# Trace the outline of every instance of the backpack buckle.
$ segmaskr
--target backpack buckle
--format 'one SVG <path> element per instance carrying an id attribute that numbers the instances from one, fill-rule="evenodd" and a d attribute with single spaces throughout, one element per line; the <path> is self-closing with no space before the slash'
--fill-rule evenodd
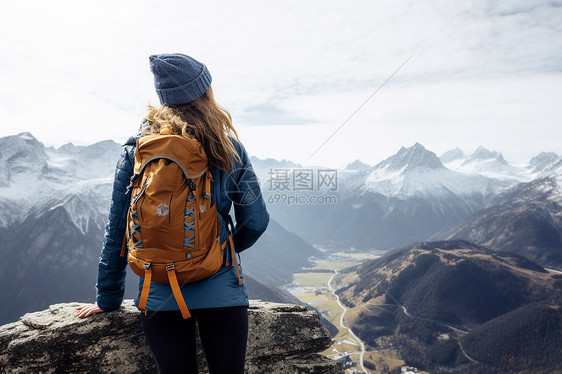
<path id="1" fill-rule="evenodd" d="M 166 271 L 171 271 L 175 269 L 174 264 L 170 264 L 166 265 Z"/>
<path id="2" fill-rule="evenodd" d="M 143 266 L 143 267 L 145 270 L 149 270 L 151 266 L 151 264 L 149 263 L 145 263 Z"/>

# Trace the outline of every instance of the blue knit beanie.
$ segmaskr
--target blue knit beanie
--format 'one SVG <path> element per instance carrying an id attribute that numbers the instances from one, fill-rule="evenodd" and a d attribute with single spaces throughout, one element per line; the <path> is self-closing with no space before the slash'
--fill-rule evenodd
<path id="1" fill-rule="evenodd" d="M 150 68 L 154 76 L 154 84 L 161 104 L 173 106 L 187 103 L 203 95 L 208 89 L 211 83 L 212 78 L 208 70 L 205 65 L 189 56 L 177 53 L 179 54 L 159 54 L 150 56 Z"/>

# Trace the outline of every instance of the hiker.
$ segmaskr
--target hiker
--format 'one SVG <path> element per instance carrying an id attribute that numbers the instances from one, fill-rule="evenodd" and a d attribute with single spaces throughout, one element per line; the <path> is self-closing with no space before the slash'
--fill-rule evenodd
<path id="1" fill-rule="evenodd" d="M 211 85 L 211 76 L 205 65 L 187 55 L 179 54 L 150 55 L 150 65 L 161 107 L 157 108 L 149 106 L 149 113 L 142 123 L 139 132 L 125 143 L 116 170 L 109 216 L 99 263 L 96 303 L 78 307 L 78 317 L 83 318 L 91 314 L 118 309 L 123 300 L 127 258 L 134 272 L 140 275 L 139 294 L 134 302 L 141 311 L 142 329 L 158 366 L 159 373 L 197 373 L 195 323 L 197 322 L 203 347 L 211 374 L 230 373 L 243 373 L 248 331 L 248 298 L 236 254 L 252 246 L 266 229 L 269 218 L 251 162 L 232 125 L 230 114 L 215 102 Z M 139 224 L 136 203 L 144 192 L 139 177 L 148 183 L 152 177 L 134 174 L 139 172 L 137 159 L 150 142 L 157 142 L 166 137 L 175 141 L 188 142 L 205 150 L 198 155 L 208 159 L 208 168 L 188 178 L 195 178 L 184 185 L 191 197 L 181 207 L 180 226 L 184 230 L 183 211 L 185 207 L 185 248 L 193 248 L 194 236 L 188 237 L 193 231 L 195 216 L 202 217 L 215 211 L 220 238 L 215 236 L 211 238 L 212 247 L 218 246 L 219 259 L 214 273 L 196 281 L 182 281 L 179 266 L 165 263 L 163 273 L 169 275 L 169 281 L 156 282 L 158 261 L 152 264 L 139 254 L 147 242 L 148 231 Z M 172 216 L 172 198 L 153 209 L 155 220 Z M 175 163 L 159 159 L 151 172 Z M 229 213 L 233 205 L 236 222 L 234 228 Z M 182 166 L 183 172 L 189 174 L 190 162 Z M 199 218 L 199 228 L 206 231 L 206 224 Z M 155 235 L 153 240 L 166 240 L 165 235 Z M 191 259 L 191 252 L 187 251 L 184 256 Z"/>

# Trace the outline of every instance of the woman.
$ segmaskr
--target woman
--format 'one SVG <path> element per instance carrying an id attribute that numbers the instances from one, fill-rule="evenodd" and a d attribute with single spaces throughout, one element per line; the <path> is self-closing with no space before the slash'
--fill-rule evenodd
<path id="1" fill-rule="evenodd" d="M 266 229 L 269 218 L 254 171 L 244 147 L 239 142 L 229 114 L 214 101 L 210 74 L 205 65 L 184 54 L 162 54 L 150 56 L 150 65 L 161 106 L 157 108 L 149 106 L 149 112 L 137 136 L 133 136 L 125 143 L 116 171 L 109 217 L 99 264 L 96 303 L 79 307 L 78 317 L 82 318 L 95 313 L 117 309 L 123 300 L 125 275 L 127 260 L 120 255 L 124 236 L 129 198 L 126 192 L 133 172 L 135 144 L 139 136 L 151 134 L 182 134 L 196 139 L 201 143 L 209 160 L 213 183 L 212 196 L 217 208 L 221 230 L 221 244 L 228 240 L 229 212 L 233 202 L 236 221 L 233 237 L 235 251 L 240 252 L 250 247 Z M 191 318 L 183 319 L 169 285 L 152 282 L 145 310 L 141 315 L 142 327 L 147 341 L 154 356 L 160 373 L 197 373 L 195 341 L 195 321 L 197 321 L 203 346 L 211 373 L 243 373 L 248 329 L 248 297 L 244 284 L 240 281 L 232 260 L 226 257 L 217 274 L 198 282 L 181 285 L 181 291 L 191 313 Z M 143 283 L 142 277 L 139 283 L 139 296 L 135 301 L 137 307 Z M 228 246 L 224 251 L 224 256 L 230 256 Z"/>

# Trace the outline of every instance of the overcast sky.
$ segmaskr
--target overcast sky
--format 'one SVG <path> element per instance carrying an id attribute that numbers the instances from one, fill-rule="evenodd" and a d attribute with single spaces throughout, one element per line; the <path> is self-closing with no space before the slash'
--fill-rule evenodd
<path id="1" fill-rule="evenodd" d="M 457 146 L 470 153 L 479 145 L 502 152 L 508 161 L 524 163 L 541 151 L 562 152 L 562 1 L 492 1 L 288 1 L 90 1 L 72 0 L 42 1 L 4 0 L 0 17 L 0 137 L 30 130 L 45 145 L 88 144 L 109 138 L 121 142 L 136 131 L 148 103 L 158 104 L 148 63 L 149 54 L 183 52 L 205 63 L 212 74 L 216 100 L 230 111 L 241 138 L 250 154 L 312 164 L 341 167 L 358 158 L 371 165 L 418 141 L 438 155 Z M 410 60 L 315 155 L 310 156 L 368 97 L 411 56 Z"/>

